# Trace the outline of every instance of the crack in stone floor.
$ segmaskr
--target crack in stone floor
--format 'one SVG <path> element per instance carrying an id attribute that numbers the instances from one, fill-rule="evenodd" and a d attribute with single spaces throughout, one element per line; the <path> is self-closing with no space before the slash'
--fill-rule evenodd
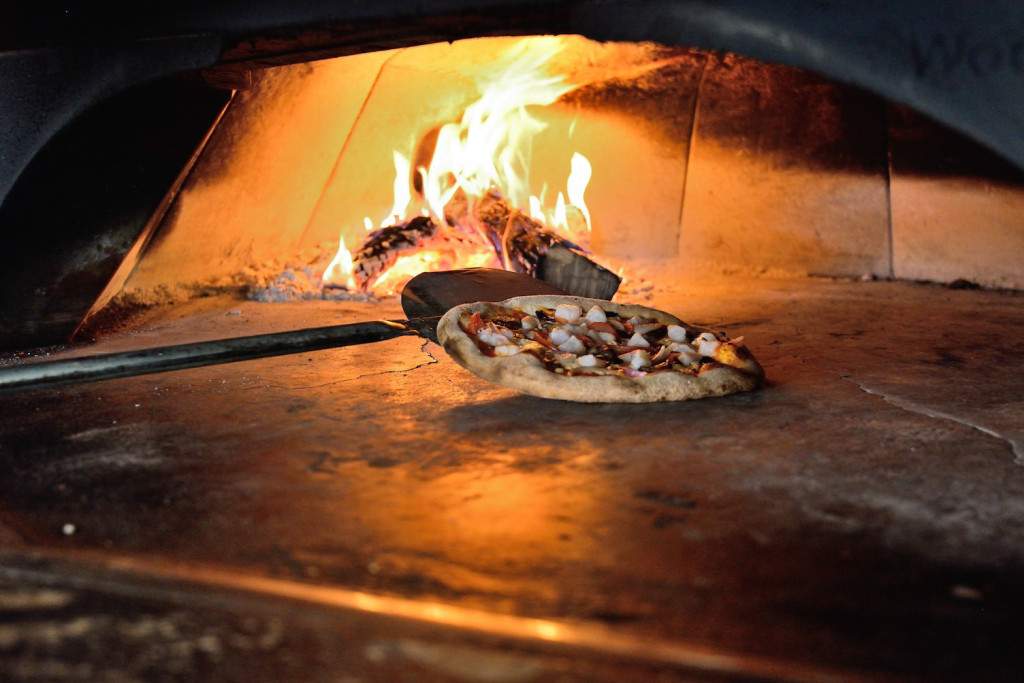
<path id="1" fill-rule="evenodd" d="M 993 429 L 956 415 L 917 404 L 910 400 L 889 394 L 869 386 L 865 383 L 850 376 L 839 374 L 840 379 L 850 382 L 856 386 L 863 392 L 880 398 L 887 403 L 900 409 L 934 419 L 947 420 L 970 428 L 1004 442 L 1010 449 L 1014 457 L 1012 462 L 1017 465 L 1024 466 L 1024 446 L 1013 439 Z"/>
<path id="2" fill-rule="evenodd" d="M 440 361 L 431 352 L 427 350 L 427 345 L 431 343 L 429 340 L 425 340 L 420 348 L 420 352 L 426 355 L 430 360 L 418 364 L 412 367 L 406 368 L 400 368 L 360 374 L 358 376 L 337 381 L 336 383 L 343 383 L 355 381 L 369 377 L 381 376 L 381 375 L 411 372 L 424 367 L 436 364 Z"/>

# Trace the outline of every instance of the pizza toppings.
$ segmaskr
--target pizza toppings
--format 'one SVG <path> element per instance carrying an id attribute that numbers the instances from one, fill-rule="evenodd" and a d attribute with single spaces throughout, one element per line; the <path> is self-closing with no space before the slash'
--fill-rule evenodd
<path id="1" fill-rule="evenodd" d="M 652 345 L 644 338 L 643 334 L 639 331 L 636 331 L 633 335 L 628 342 L 627 345 L 633 347 L 643 347 L 648 348 Z"/>
<path id="2" fill-rule="evenodd" d="M 587 312 L 586 318 L 589 323 L 596 323 L 607 324 L 608 319 L 604 311 L 599 306 L 595 305 Z"/>
<path id="3" fill-rule="evenodd" d="M 476 335 L 479 340 L 488 345 L 496 347 L 508 344 L 515 341 L 516 336 L 514 332 L 506 328 L 501 328 L 493 323 L 487 323 L 484 327 L 480 328 Z"/>
<path id="4" fill-rule="evenodd" d="M 568 324 L 574 324 L 579 320 L 583 313 L 581 307 L 573 304 L 561 304 L 556 307 L 554 317 L 557 322 Z"/>
<path id="5" fill-rule="evenodd" d="M 686 330 L 684 327 L 677 325 L 669 325 L 667 328 L 667 337 L 674 342 L 682 343 L 687 341 L 687 335 Z"/>
<path id="6" fill-rule="evenodd" d="M 572 336 L 558 347 L 560 351 L 567 353 L 578 355 L 585 352 L 587 349 L 586 345 L 581 340 L 579 337 Z"/>
<path id="7" fill-rule="evenodd" d="M 720 343 L 713 334 L 705 332 L 700 335 L 694 340 L 697 344 L 697 351 L 703 356 L 715 357 L 713 356 L 720 346 Z"/>
<path id="8" fill-rule="evenodd" d="M 549 371 L 574 376 L 619 374 L 633 379 L 654 373 L 673 372 L 696 375 L 716 367 L 728 366 L 741 370 L 749 366 L 752 358 L 739 339 L 730 342 L 724 335 L 698 330 L 691 332 L 683 325 L 667 324 L 652 317 L 634 315 L 625 319 L 613 310 L 594 305 L 585 312 L 581 306 L 571 303 L 560 303 L 553 308 L 537 307 L 528 314 L 513 307 L 493 305 L 485 316 L 475 312 L 460 319 L 460 326 L 486 357 L 510 357 L 524 352 L 534 355 Z"/>
<path id="9" fill-rule="evenodd" d="M 638 349 L 619 356 L 620 360 L 634 370 L 652 366 L 652 361 L 648 353 L 644 350 Z"/>

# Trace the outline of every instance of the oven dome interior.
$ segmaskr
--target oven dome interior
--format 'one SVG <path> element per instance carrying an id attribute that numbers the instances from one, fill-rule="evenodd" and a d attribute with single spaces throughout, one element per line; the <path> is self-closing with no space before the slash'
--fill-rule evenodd
<path id="1" fill-rule="evenodd" d="M 532 178 L 564 179 L 566 154 L 578 150 L 592 161 L 595 173 L 585 196 L 594 218 L 592 243 L 596 258 L 621 266 L 630 263 L 684 277 L 698 272 L 914 279 L 948 282 L 961 279 L 992 287 L 1024 287 L 1021 175 L 1005 163 L 915 113 L 853 87 L 838 84 L 793 67 L 766 64 L 741 57 L 641 43 L 600 43 L 569 35 L 549 68 L 582 86 L 535 114 L 547 125 L 534 144 Z M 236 281 L 242 271 L 309 253 L 344 236 L 349 244 L 362 236 L 364 216 L 378 222 L 392 204 L 392 149 L 409 153 L 429 128 L 458 118 L 504 50 L 526 38 L 486 38 L 372 53 L 260 70 L 233 99 L 156 231 L 153 244 L 125 285 L 123 295 L 143 300 L 157 293 L 180 297 L 200 286 Z"/>

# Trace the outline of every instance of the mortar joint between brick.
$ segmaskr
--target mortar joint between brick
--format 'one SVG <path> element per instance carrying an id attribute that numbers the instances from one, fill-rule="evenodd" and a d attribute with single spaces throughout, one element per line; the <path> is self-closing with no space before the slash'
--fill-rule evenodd
<path id="1" fill-rule="evenodd" d="M 690 176 L 690 164 L 692 157 L 692 151 L 697 130 L 697 122 L 700 102 L 703 91 L 711 55 L 705 55 L 703 59 L 692 106 L 689 126 L 684 173 L 676 225 L 674 243 L 678 254 L 680 240 L 683 234 L 684 216 Z"/>

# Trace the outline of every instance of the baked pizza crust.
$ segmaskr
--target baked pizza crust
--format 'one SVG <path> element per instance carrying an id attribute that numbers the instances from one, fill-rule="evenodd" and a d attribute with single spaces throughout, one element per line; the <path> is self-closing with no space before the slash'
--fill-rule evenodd
<path id="1" fill-rule="evenodd" d="M 575 304 L 585 311 L 596 304 L 606 311 L 614 311 L 624 318 L 639 316 L 684 327 L 691 337 L 710 331 L 686 323 L 667 313 L 646 307 L 571 296 L 541 296 L 514 297 L 500 303 L 480 302 L 460 305 L 448 311 L 441 319 L 437 328 L 438 339 L 448 354 L 459 364 L 483 379 L 528 395 L 579 402 L 606 403 L 636 403 L 687 400 L 754 390 L 760 386 L 764 376 L 763 369 L 748 352 L 738 362 L 742 368 L 720 365 L 704 371 L 698 375 L 668 371 L 632 378 L 621 375 L 570 376 L 552 372 L 533 354 L 526 352 L 507 357 L 490 357 L 481 352 L 475 341 L 463 328 L 461 321 L 467 321 L 476 311 L 486 318 L 499 312 L 500 308 L 516 308 L 532 316 L 540 308 L 554 309 L 561 304 Z"/>

